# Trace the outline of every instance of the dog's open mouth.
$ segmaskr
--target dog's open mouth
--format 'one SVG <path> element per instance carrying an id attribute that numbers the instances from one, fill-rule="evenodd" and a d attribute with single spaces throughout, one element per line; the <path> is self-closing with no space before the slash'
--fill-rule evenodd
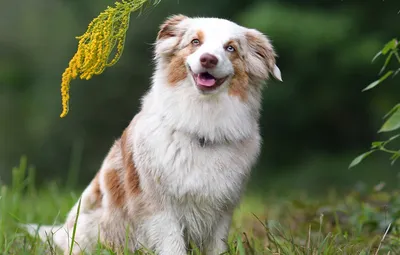
<path id="1" fill-rule="evenodd" d="M 216 89 L 218 87 L 223 84 L 227 77 L 218 79 L 214 77 L 214 76 L 207 72 L 196 74 L 192 72 L 193 77 L 196 84 L 199 89 L 203 91 L 208 91 Z"/>

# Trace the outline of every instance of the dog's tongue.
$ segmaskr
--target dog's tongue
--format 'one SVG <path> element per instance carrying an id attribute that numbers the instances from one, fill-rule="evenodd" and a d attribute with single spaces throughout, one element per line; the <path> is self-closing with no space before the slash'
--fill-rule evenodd
<path id="1" fill-rule="evenodd" d="M 215 85 L 216 81 L 215 77 L 208 73 L 202 73 L 197 76 L 197 83 L 202 86 L 209 87 L 211 87 Z"/>

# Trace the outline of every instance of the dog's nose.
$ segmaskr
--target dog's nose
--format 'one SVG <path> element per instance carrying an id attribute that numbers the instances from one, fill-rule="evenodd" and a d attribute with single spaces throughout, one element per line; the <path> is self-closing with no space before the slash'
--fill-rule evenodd
<path id="1" fill-rule="evenodd" d="M 218 60 L 216 56 L 213 55 L 208 53 L 203 53 L 205 54 L 201 55 L 200 60 L 201 65 L 205 68 L 213 68 L 218 64 Z"/>

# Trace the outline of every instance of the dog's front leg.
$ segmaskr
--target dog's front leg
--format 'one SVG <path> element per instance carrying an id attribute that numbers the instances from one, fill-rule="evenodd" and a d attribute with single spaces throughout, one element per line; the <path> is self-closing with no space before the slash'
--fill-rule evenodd
<path id="1" fill-rule="evenodd" d="M 156 250 L 156 254 L 161 255 L 186 255 L 187 251 L 183 235 L 183 229 L 176 216 L 172 213 L 166 212 L 162 212 L 152 216 L 146 221 L 145 226 L 149 242 L 149 246 Z"/>
<path id="2" fill-rule="evenodd" d="M 211 238 L 206 248 L 206 255 L 218 255 L 227 251 L 228 249 L 228 236 L 231 223 L 232 216 L 232 212 L 228 212 L 223 215 L 222 216 L 215 229 L 214 234 Z"/>

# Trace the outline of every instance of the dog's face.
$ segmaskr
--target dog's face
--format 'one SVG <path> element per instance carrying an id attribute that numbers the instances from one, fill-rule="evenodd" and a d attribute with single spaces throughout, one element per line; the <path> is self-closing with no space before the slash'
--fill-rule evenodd
<path id="1" fill-rule="evenodd" d="M 185 81 L 202 94 L 217 94 L 226 91 L 232 96 L 238 96 L 242 99 L 246 99 L 250 86 L 257 86 L 263 80 L 267 79 L 270 73 L 281 81 L 280 71 L 275 62 L 275 53 L 272 46 L 266 36 L 256 30 L 243 27 L 224 19 L 208 18 L 191 18 L 181 15 L 171 17 L 162 25 L 158 34 L 156 45 L 156 58 L 168 66 L 167 71 L 167 79 L 170 86 L 177 86 Z"/>

